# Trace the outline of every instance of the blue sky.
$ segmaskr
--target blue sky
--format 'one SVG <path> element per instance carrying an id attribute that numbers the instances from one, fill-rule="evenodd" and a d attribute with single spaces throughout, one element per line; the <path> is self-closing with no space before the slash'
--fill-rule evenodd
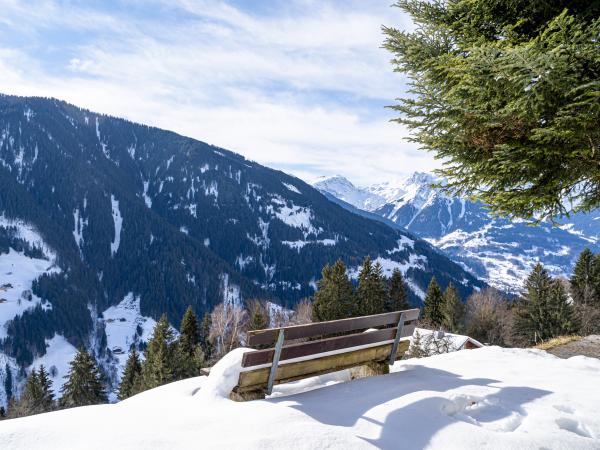
<path id="1" fill-rule="evenodd" d="M 397 8 L 390 8 L 391 0 L 330 1 L 294 0 L 256 0 L 204 1 L 200 0 L 36 1 L 0 0 L 0 91 L 7 94 L 53 96 L 91 109 L 168 129 L 241 153 L 246 157 L 307 179 L 339 173 L 361 184 L 390 180 L 416 170 L 430 170 L 437 166 L 431 157 L 403 139 L 409 133 L 402 126 L 388 122 L 395 114 L 385 107 L 406 90 L 404 77 L 392 71 L 389 54 L 380 47 L 384 38 L 379 27 L 384 24 L 406 29 L 412 24 Z"/>

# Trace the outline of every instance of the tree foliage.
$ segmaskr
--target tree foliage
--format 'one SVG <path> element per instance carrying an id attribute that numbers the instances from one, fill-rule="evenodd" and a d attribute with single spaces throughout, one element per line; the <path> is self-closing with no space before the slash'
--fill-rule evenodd
<path id="1" fill-rule="evenodd" d="M 333 266 L 327 265 L 323 268 L 322 275 L 322 279 L 317 282 L 317 291 L 314 296 L 314 301 L 312 305 L 313 319 L 316 321 L 323 321 L 341 319 L 353 316 L 355 299 L 354 288 L 346 273 L 346 265 L 339 259 Z"/>
<path id="2" fill-rule="evenodd" d="M 573 271 L 570 281 L 571 294 L 575 303 L 582 305 L 595 305 L 600 306 L 600 255 L 594 255 L 589 249 L 585 249 L 579 256 Z"/>
<path id="3" fill-rule="evenodd" d="M 450 283 L 444 292 L 442 328 L 449 332 L 456 333 L 462 331 L 463 326 L 464 306 L 454 285 Z"/>
<path id="4" fill-rule="evenodd" d="M 106 403 L 108 400 L 104 384 L 102 375 L 95 360 L 84 348 L 80 348 L 70 365 L 70 370 L 66 377 L 66 381 L 61 390 L 62 395 L 60 401 L 61 407 L 75 407 Z"/>
<path id="5" fill-rule="evenodd" d="M 577 326 L 575 322 L 573 308 L 569 301 L 564 288 L 560 280 L 553 280 L 539 262 L 532 271 L 525 283 L 525 291 L 518 303 L 516 314 L 515 330 L 518 341 L 522 344 L 536 344 L 556 336 L 570 334 L 577 331 Z"/>
<path id="6" fill-rule="evenodd" d="M 394 311 L 398 311 L 410 309 L 410 303 L 409 305 L 405 284 L 402 276 L 402 272 L 397 268 L 393 270 L 393 271 L 389 281 L 389 289 L 385 304 L 385 310 L 389 312 Z"/>
<path id="7" fill-rule="evenodd" d="M 174 363 L 176 359 L 175 355 L 176 349 L 173 332 L 168 321 L 166 314 L 163 314 L 155 327 L 151 338 L 148 342 L 145 352 L 145 359 L 142 368 L 142 386 L 143 390 L 151 389 L 175 380 L 175 376 L 177 368 Z"/>
<path id="8" fill-rule="evenodd" d="M 370 257 L 365 257 L 358 279 L 359 282 L 356 296 L 357 302 L 357 311 L 358 315 L 371 315 L 381 313 L 385 311 L 386 298 L 388 294 L 384 277 L 383 277 L 381 265 L 379 263 L 373 264 Z"/>
<path id="9" fill-rule="evenodd" d="M 436 328 L 440 327 L 442 325 L 444 318 L 444 297 L 440 287 L 435 277 L 432 277 L 426 295 L 424 302 L 423 320 L 430 326 Z"/>
<path id="10" fill-rule="evenodd" d="M 496 0 L 399 0 L 395 5 L 410 15 L 417 28 L 412 31 L 402 31 L 384 26 L 385 46 L 394 56 L 393 63 L 396 71 L 406 73 L 410 80 L 409 94 L 392 107 L 401 114 L 397 121 L 413 129 L 412 139 L 444 161 L 444 168 L 439 172 L 449 179 L 448 190 L 459 195 L 473 195 L 487 203 L 496 213 L 526 217 L 550 218 L 576 210 L 590 210 L 600 205 L 600 48 L 597 43 L 600 32 L 600 3 L 596 1 Z"/>
<path id="11" fill-rule="evenodd" d="M 137 351 L 134 346 L 129 354 L 119 387 L 118 398 L 119 400 L 123 400 L 132 396 L 140 392 L 142 380 L 141 378 L 142 372 L 142 365 Z"/>

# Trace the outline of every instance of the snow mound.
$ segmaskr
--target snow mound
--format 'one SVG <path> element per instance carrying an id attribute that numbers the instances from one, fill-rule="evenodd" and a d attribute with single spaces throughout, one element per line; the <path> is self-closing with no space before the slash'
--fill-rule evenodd
<path id="1" fill-rule="evenodd" d="M 237 384 L 239 379 L 239 375 L 242 370 L 242 361 L 243 355 L 247 352 L 254 351 L 253 349 L 245 348 L 238 348 L 233 350 L 224 356 L 211 368 L 210 373 L 199 394 L 199 398 L 203 400 L 210 399 L 228 399 L 231 392 Z"/>
<path id="2" fill-rule="evenodd" d="M 483 449 L 600 449 L 600 405 L 597 400 L 600 360 L 581 357 L 563 360 L 540 350 L 486 348 L 459 351 L 427 358 L 398 361 L 387 375 L 342 382 L 348 374 L 332 374 L 275 387 L 274 395 L 265 400 L 238 402 L 225 400 L 239 375 L 242 355 L 248 349 L 238 349 L 225 356 L 214 368 L 209 378 L 200 377 L 169 384 L 140 394 L 118 404 L 84 407 L 0 422 L 0 446 L 1 450 L 103 449 L 109 448 L 154 450 L 187 448 L 228 449 L 398 449 L 478 450 Z"/>

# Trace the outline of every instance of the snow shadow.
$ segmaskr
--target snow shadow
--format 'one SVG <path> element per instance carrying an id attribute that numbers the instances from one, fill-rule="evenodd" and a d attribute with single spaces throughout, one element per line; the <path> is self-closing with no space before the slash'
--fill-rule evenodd
<path id="1" fill-rule="evenodd" d="M 343 427 L 353 427 L 361 420 L 369 422 L 369 435 L 376 435 L 375 429 L 380 431 L 377 438 L 361 438 L 379 448 L 425 448 L 435 433 L 458 420 L 495 431 L 510 432 L 517 430 L 526 415 L 522 405 L 549 394 L 549 391 L 521 386 L 498 387 L 492 385 L 500 381 L 486 378 L 464 378 L 451 372 L 426 367 L 405 365 L 406 370 L 385 375 L 346 382 L 288 397 L 273 398 L 266 401 L 273 403 L 288 402 L 287 407 L 294 408 L 324 424 Z M 461 393 L 447 395 L 443 397 L 435 394 L 472 386 L 476 395 Z M 411 401 L 411 397 L 418 397 Z"/>

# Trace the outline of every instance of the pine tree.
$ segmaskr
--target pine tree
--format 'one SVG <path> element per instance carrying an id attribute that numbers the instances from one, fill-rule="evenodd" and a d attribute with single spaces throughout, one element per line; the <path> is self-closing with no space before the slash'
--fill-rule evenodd
<path id="1" fill-rule="evenodd" d="M 182 319 L 180 328 L 179 345 L 184 357 L 191 357 L 194 355 L 196 348 L 199 344 L 200 340 L 200 332 L 197 317 L 189 305 Z"/>
<path id="2" fill-rule="evenodd" d="M 7 402 L 13 395 L 13 377 L 11 369 L 8 363 L 6 363 L 5 368 L 5 373 L 4 386 Z"/>
<path id="3" fill-rule="evenodd" d="M 549 337 L 573 334 L 578 331 L 578 326 L 573 307 L 569 300 L 567 293 L 561 280 L 553 280 L 548 305 L 550 311 L 549 322 L 547 326 Z"/>
<path id="4" fill-rule="evenodd" d="M 394 56 L 392 62 L 396 70 L 407 74 L 410 80 L 410 93 L 394 108 L 401 114 L 397 121 L 413 130 L 412 139 L 445 163 L 440 173 L 448 177 L 448 191 L 462 195 L 474 194 L 496 213 L 526 217 L 549 218 L 560 216 L 568 211 L 564 198 L 568 197 L 575 211 L 588 211 L 600 206 L 600 180 L 598 176 L 600 139 L 598 90 L 600 17 L 600 3 L 596 1 L 498 0 L 397 0 L 396 5 L 409 15 L 416 25 L 413 31 L 383 27 L 387 38 L 384 45 Z"/>
<path id="5" fill-rule="evenodd" d="M 60 400 L 60 405 L 67 408 L 105 403 L 108 401 L 102 375 L 98 366 L 95 360 L 84 348 L 80 348 L 70 365 L 69 375 L 65 376 L 67 380 L 61 389 L 62 396 Z"/>
<path id="6" fill-rule="evenodd" d="M 212 358 L 213 349 L 210 339 L 211 320 L 211 316 L 208 312 L 204 315 L 200 329 L 199 336 L 199 340 L 200 346 L 204 356 L 204 359 L 208 361 Z"/>
<path id="7" fill-rule="evenodd" d="M 140 392 L 141 386 L 141 381 L 142 367 L 138 353 L 135 347 L 133 347 L 128 357 L 119 388 L 118 397 L 119 400 L 123 400 L 132 396 Z"/>
<path id="8" fill-rule="evenodd" d="M 447 331 L 455 333 L 461 331 L 464 314 L 464 306 L 460 299 L 460 298 L 454 284 L 450 283 L 444 293 L 443 308 L 443 316 L 442 327 Z"/>
<path id="9" fill-rule="evenodd" d="M 407 294 L 405 284 L 400 270 L 397 268 L 393 270 L 389 283 L 389 291 L 386 300 L 385 310 L 389 312 L 411 309 L 407 299 Z"/>
<path id="10" fill-rule="evenodd" d="M 175 356 L 175 347 L 173 341 L 173 333 L 170 327 L 166 314 L 163 315 L 155 326 L 152 337 L 148 342 L 145 351 L 145 359 L 142 365 L 142 386 L 143 390 L 151 389 L 175 380 L 176 374 L 174 367 L 176 365 Z"/>
<path id="11" fill-rule="evenodd" d="M 382 273 L 382 269 L 379 263 L 373 265 L 370 257 L 365 257 L 359 276 L 359 282 L 357 294 L 357 299 L 358 313 L 361 315 L 371 315 L 385 312 L 385 305 L 387 294 L 385 282 Z"/>
<path id="12" fill-rule="evenodd" d="M 315 293 L 313 305 L 313 319 L 316 321 L 323 321 L 341 319 L 354 316 L 354 288 L 346 273 L 346 267 L 342 261 L 338 260 L 333 266 L 327 265 L 323 268 L 322 275 L 322 279 L 317 282 L 317 292 Z"/>
<path id="13" fill-rule="evenodd" d="M 597 259 L 591 251 L 586 248 L 580 254 L 573 271 L 570 281 L 571 293 L 573 300 L 576 304 L 589 305 L 600 303 L 600 293 L 597 289 L 597 278 L 599 278 L 600 268 Z"/>
<path id="14" fill-rule="evenodd" d="M 26 380 L 25 385 L 15 409 L 12 412 L 12 417 L 23 417 L 29 415 L 37 414 L 43 412 L 40 407 L 41 391 L 37 372 L 35 368 L 33 368 Z"/>
<path id="15" fill-rule="evenodd" d="M 521 344 L 526 345 L 542 342 L 555 336 L 573 333 L 578 329 L 574 318 L 573 309 L 570 304 L 564 288 L 560 281 L 552 279 L 542 265 L 538 263 L 529 276 L 525 284 L 525 291 L 518 304 L 515 325 L 516 337 Z"/>
<path id="16" fill-rule="evenodd" d="M 437 328 L 441 326 L 444 319 L 444 297 L 435 276 L 431 279 L 424 302 L 424 311 L 423 318 L 426 323 L 432 327 Z"/>
<path id="17" fill-rule="evenodd" d="M 53 383 L 43 365 L 41 365 L 38 372 L 37 377 L 39 388 L 39 408 L 42 412 L 46 412 L 51 411 L 54 407 L 54 394 L 52 388 Z"/>
<path id="18" fill-rule="evenodd" d="M 174 356 L 176 361 L 176 379 L 180 379 L 192 377 L 200 375 L 200 370 L 204 362 L 204 354 L 201 349 L 200 342 L 200 330 L 197 317 L 190 306 L 188 308 L 182 320 L 180 330 L 180 335 L 177 343 L 176 352 Z"/>
<path id="19" fill-rule="evenodd" d="M 250 302 L 249 310 L 250 314 L 250 321 L 248 325 L 248 330 L 259 330 L 263 329 L 268 328 L 268 322 L 269 318 L 266 310 L 260 301 L 255 300 Z"/>

